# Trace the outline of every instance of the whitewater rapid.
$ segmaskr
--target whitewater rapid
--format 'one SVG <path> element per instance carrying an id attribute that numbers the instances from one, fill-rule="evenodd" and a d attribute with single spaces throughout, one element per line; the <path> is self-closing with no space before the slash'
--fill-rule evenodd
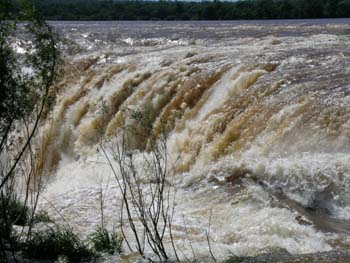
<path id="1" fill-rule="evenodd" d="M 67 75 L 56 88 L 57 94 L 54 109 L 40 130 L 41 152 L 38 164 L 48 179 L 40 201 L 40 209 L 45 209 L 54 220 L 67 222 L 83 236 L 89 235 L 100 222 L 99 193 L 101 186 L 106 193 L 105 212 L 108 227 L 118 226 L 121 195 L 113 174 L 98 146 L 102 143 L 108 147 L 125 123 L 144 133 L 138 123 L 125 113 L 125 109 L 138 110 L 146 114 L 155 134 L 161 134 L 162 121 L 166 120 L 168 155 L 175 165 L 177 189 L 174 229 L 175 244 L 186 257 L 192 257 L 190 246 L 194 247 L 196 257 L 209 255 L 206 237 L 210 213 L 212 217 L 210 236 L 213 252 L 219 259 L 232 255 L 255 255 L 260 250 L 267 247 L 283 248 L 294 254 L 299 254 L 345 248 L 349 246 L 350 218 L 350 30 L 348 24 L 330 20 L 328 24 L 320 21 L 311 23 L 303 21 L 266 23 L 204 22 L 171 23 L 149 22 L 67 23 L 56 22 L 52 24 L 66 37 Z M 147 140 L 137 135 L 130 135 L 130 149 L 137 150 L 140 163 L 147 150 Z"/>

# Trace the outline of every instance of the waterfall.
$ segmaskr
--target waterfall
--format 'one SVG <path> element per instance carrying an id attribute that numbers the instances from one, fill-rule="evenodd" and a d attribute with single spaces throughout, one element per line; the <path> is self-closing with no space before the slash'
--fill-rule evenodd
<path id="1" fill-rule="evenodd" d="M 73 55 L 67 63 L 66 76 L 58 86 L 54 108 L 41 128 L 40 135 L 42 141 L 37 160 L 38 165 L 47 173 L 48 183 L 42 196 L 59 206 L 61 212 L 83 233 L 88 233 L 98 222 L 98 205 L 96 198 L 99 182 L 107 186 L 106 216 L 110 224 L 118 218 L 118 205 L 122 197 L 105 159 L 99 150 L 100 144 L 110 148 L 119 139 L 126 124 L 133 132 L 127 132 L 128 148 L 136 153 L 140 163 L 149 152 L 150 132 L 157 138 L 167 133 L 167 153 L 174 168 L 178 188 L 174 221 L 175 242 L 188 256 L 190 252 L 183 222 L 185 216 L 192 244 L 200 254 L 208 254 L 205 235 L 211 210 L 213 214 L 212 227 L 213 251 L 218 254 L 252 255 L 258 250 L 268 246 L 285 248 L 291 253 L 308 253 L 339 248 L 344 240 L 343 234 L 349 232 L 350 208 L 350 81 L 349 36 L 343 33 L 350 28 L 347 24 L 311 25 L 290 24 L 262 25 L 226 23 L 219 24 L 204 22 L 202 29 L 198 31 L 195 24 L 187 23 L 188 33 L 180 37 L 170 36 L 181 24 L 170 24 L 153 30 L 136 22 L 124 25 L 123 36 L 107 40 L 102 38 L 107 30 L 102 24 L 92 27 L 89 23 L 74 30 L 74 24 L 56 24 L 57 28 L 76 42 L 83 51 Z M 40 205 L 54 216 L 56 211 L 43 199 Z M 146 125 L 133 116 L 134 111 L 143 116 Z M 204 29 L 213 34 L 212 38 L 202 35 Z M 140 26 L 144 30 L 142 37 L 137 35 Z M 86 32 L 92 32 L 94 36 L 87 37 Z"/>

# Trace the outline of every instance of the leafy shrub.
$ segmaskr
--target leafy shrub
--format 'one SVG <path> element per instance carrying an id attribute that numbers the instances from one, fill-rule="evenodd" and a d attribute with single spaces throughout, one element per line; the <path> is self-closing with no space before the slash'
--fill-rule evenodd
<path id="1" fill-rule="evenodd" d="M 90 242 L 95 250 L 95 251 L 100 252 L 105 252 L 111 254 L 117 253 L 121 253 L 122 249 L 123 237 L 118 233 L 113 230 L 111 233 L 105 228 L 101 227 L 98 227 L 96 231 L 90 236 Z"/>
<path id="2" fill-rule="evenodd" d="M 29 216 L 29 208 L 21 202 L 13 195 L 5 196 L 1 194 L 0 197 L 0 252 L 4 252 L 6 250 L 16 250 L 18 243 L 18 239 L 17 235 L 13 231 L 13 225 L 24 225 L 27 223 Z"/>
<path id="3" fill-rule="evenodd" d="M 22 226 L 26 224 L 28 220 L 29 214 L 29 208 L 24 204 L 20 201 L 19 201 L 17 197 L 12 195 L 8 197 L 8 196 L 1 195 L 0 198 L 0 211 L 1 219 L 7 220 L 11 225 L 20 225 Z"/>
<path id="4" fill-rule="evenodd" d="M 255 262 L 253 258 L 249 257 L 240 257 L 234 256 L 222 262 L 223 263 L 251 263 Z"/>
<path id="5" fill-rule="evenodd" d="M 44 230 L 34 232 L 31 236 L 23 245 L 22 250 L 25 257 L 39 259 L 46 259 L 55 260 L 62 256 L 66 257 L 70 261 L 81 261 L 85 259 L 87 260 L 91 258 L 93 254 L 72 230 L 68 228 L 65 228 L 57 225 L 54 227 L 50 227 Z"/>
<path id="6" fill-rule="evenodd" d="M 36 223 L 51 223 L 53 222 L 46 211 L 41 210 L 37 212 L 34 215 L 33 221 L 34 225 Z"/>

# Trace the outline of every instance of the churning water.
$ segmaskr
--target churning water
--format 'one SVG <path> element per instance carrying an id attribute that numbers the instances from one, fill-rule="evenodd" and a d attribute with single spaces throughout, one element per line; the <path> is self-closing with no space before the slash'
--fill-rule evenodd
<path id="1" fill-rule="evenodd" d="M 177 187 L 176 206 L 173 225 L 175 244 L 181 252 L 191 258 L 191 244 L 197 256 L 208 255 L 206 235 L 210 214 L 212 214 L 210 237 L 214 254 L 221 258 L 231 254 L 253 255 L 265 247 L 283 248 L 294 254 L 345 249 L 350 246 L 350 20 L 300 21 L 180 22 L 56 22 L 52 24 L 65 36 L 69 62 L 67 75 L 57 87 L 57 97 L 54 109 L 41 131 L 42 143 L 42 155 L 38 161 L 50 176 L 39 206 L 48 210 L 50 215 L 58 220 L 65 220 L 83 235 L 90 233 L 100 221 L 98 194 L 101 185 L 106 193 L 105 214 L 109 227 L 118 224 L 121 195 L 111 171 L 99 149 L 99 145 L 114 137 L 125 123 L 138 127 L 138 123 L 125 113 L 125 109 L 136 109 L 144 113 L 155 134 L 159 134 L 164 120 L 169 134 L 168 153 L 175 166 Z M 139 151 L 140 160 L 147 149 L 147 139 L 136 135 L 131 138 L 129 147 Z"/>

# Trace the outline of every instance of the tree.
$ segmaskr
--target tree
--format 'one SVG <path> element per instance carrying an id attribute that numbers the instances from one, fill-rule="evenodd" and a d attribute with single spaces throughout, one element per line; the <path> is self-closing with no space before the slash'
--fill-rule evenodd
<path id="1" fill-rule="evenodd" d="M 329 17 L 332 18 L 337 17 L 337 6 L 340 1 L 338 0 L 326 0 L 324 7 L 324 11 L 323 9 L 324 15 L 325 17 Z"/>
<path id="2" fill-rule="evenodd" d="M 48 107 L 52 87 L 58 76 L 60 69 L 60 55 L 57 43 L 57 37 L 53 32 L 51 28 L 36 12 L 31 2 L 25 1 L 1 0 L 0 5 L 0 126 L 0 228 L 1 233 L 0 242 L 0 257 L 6 261 L 9 250 L 13 253 L 14 245 L 12 233 L 12 226 L 18 223 L 19 217 L 10 212 L 13 207 L 13 202 L 17 200 L 16 189 L 21 182 L 24 186 L 24 201 L 23 210 L 27 210 L 25 203 L 29 200 L 30 185 L 35 185 L 34 179 L 35 163 L 33 156 L 33 144 L 35 135 L 44 114 Z M 23 36 L 24 40 L 20 40 L 17 36 Z"/>
<path id="3" fill-rule="evenodd" d="M 122 201 L 120 213 L 120 222 L 121 232 L 126 243 L 131 252 L 135 250 L 130 242 L 129 242 L 124 230 L 123 218 L 126 214 L 127 222 L 132 232 L 134 238 L 135 248 L 140 255 L 146 259 L 153 260 L 146 255 L 146 246 L 148 246 L 159 259 L 162 263 L 168 261 L 170 257 L 169 252 L 165 245 L 166 235 L 168 235 L 170 239 L 175 257 L 179 261 L 172 234 L 172 223 L 175 210 L 175 206 L 176 188 L 174 178 L 174 167 L 169 164 L 169 160 L 167 146 L 167 134 L 165 130 L 165 123 L 162 124 L 161 133 L 157 136 L 153 130 L 152 123 L 149 118 L 149 112 L 144 109 L 131 110 L 126 108 L 122 117 L 131 120 L 134 124 L 125 124 L 117 135 L 116 146 L 105 147 L 101 142 L 100 147 L 114 175 L 122 195 Z M 148 153 L 143 153 L 142 158 L 142 168 L 138 169 L 136 165 L 137 161 L 137 151 L 131 150 L 130 144 L 135 136 L 142 136 L 147 143 Z"/>
<path id="4" fill-rule="evenodd" d="M 338 3 L 336 12 L 338 17 L 348 17 L 350 13 L 350 1 L 348 0 L 343 0 Z"/>

